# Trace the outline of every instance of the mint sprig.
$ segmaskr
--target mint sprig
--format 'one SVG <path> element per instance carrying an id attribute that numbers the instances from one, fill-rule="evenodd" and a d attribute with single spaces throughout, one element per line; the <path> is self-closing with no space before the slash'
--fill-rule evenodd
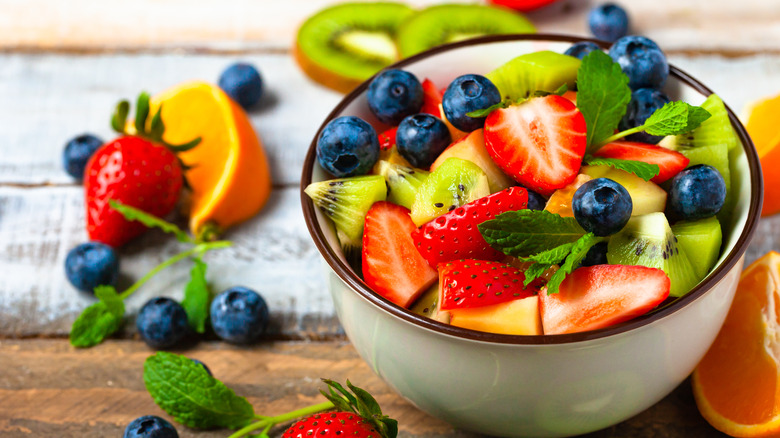
<path id="1" fill-rule="evenodd" d="M 578 240 L 585 232 L 573 217 L 565 217 L 543 210 L 523 210 L 503 212 L 492 220 L 486 221 L 478 225 L 478 229 L 488 244 L 508 255 L 524 258 L 532 256 L 557 247 L 561 245 L 570 244 Z"/>
<path id="2" fill-rule="evenodd" d="M 190 272 L 190 279 L 185 288 L 184 297 L 181 304 L 187 315 L 187 319 L 191 329 L 196 332 L 201 334 L 205 332 L 206 322 L 209 315 L 209 307 L 211 296 L 208 284 L 206 280 L 206 273 L 207 265 L 199 257 L 193 259 L 194 264 Z"/>
<path id="3" fill-rule="evenodd" d="M 547 284 L 547 295 L 551 294 L 558 293 L 560 285 L 568 274 L 578 267 L 587 254 L 591 247 L 600 242 L 604 241 L 605 238 L 596 236 L 592 233 L 587 233 L 577 240 L 571 248 L 571 251 L 559 268 L 550 278 Z"/>
<path id="4" fill-rule="evenodd" d="M 100 301 L 86 308 L 73 323 L 69 338 L 71 344 L 76 347 L 89 347 L 99 344 L 108 336 L 120 329 L 122 324 L 125 310 L 124 304 L 113 286 L 97 286 L 93 292 Z"/>
<path id="5" fill-rule="evenodd" d="M 121 213 L 124 218 L 131 221 L 137 221 L 142 223 L 148 227 L 157 228 L 167 233 L 173 234 L 179 242 L 186 243 L 194 243 L 194 239 L 187 233 L 174 224 L 135 208 L 121 203 L 110 198 L 109 203 L 111 208 Z"/>
<path id="6" fill-rule="evenodd" d="M 621 139 L 629 135 L 640 132 L 646 132 L 651 135 L 660 136 L 677 135 L 689 132 L 700 126 L 702 122 L 706 120 L 711 116 L 709 112 L 703 108 L 679 101 L 667 102 L 663 107 L 658 109 L 641 125 L 612 135 L 599 142 L 599 146 L 605 144 Z"/>
<path id="7" fill-rule="evenodd" d="M 604 165 L 634 174 L 646 181 L 649 181 L 660 173 L 660 167 L 656 164 L 647 163 L 640 161 L 611 158 L 587 156 L 584 161 L 588 165 Z"/>

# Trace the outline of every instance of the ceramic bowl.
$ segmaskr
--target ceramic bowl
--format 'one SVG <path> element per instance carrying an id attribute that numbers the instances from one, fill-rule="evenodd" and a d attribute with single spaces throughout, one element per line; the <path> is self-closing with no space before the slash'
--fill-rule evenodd
<path id="1" fill-rule="evenodd" d="M 757 223 L 761 207 L 762 189 L 759 162 L 753 145 L 735 115 L 729 110 L 731 120 L 743 146 L 731 157 L 737 202 L 731 226 L 724 227 L 724 250 L 715 270 L 686 296 L 655 312 L 606 329 L 567 335 L 523 336 L 489 334 L 446 325 L 409 312 L 374 293 L 346 263 L 330 223 L 301 192 L 303 210 L 309 231 L 324 260 L 328 285 L 343 328 L 359 354 L 384 381 L 418 408 L 464 430 L 499 436 L 568 436 L 595 431 L 623 421 L 661 400 L 689 375 L 713 341 L 726 316 L 743 266 L 744 254 Z M 457 76 L 468 73 L 485 74 L 518 55 L 540 50 L 564 51 L 569 45 L 583 38 L 558 35 L 518 35 L 480 38 L 440 47 L 407 59 L 394 65 L 444 86 Z M 699 105 L 711 92 L 705 85 L 673 66 L 665 91 L 674 98 Z M 370 114 L 366 100 L 367 81 L 343 99 L 321 126 L 341 115 L 356 115 L 374 124 L 378 132 L 385 128 Z M 312 182 L 331 178 L 317 165 L 314 137 L 303 168 L 302 188 Z"/>

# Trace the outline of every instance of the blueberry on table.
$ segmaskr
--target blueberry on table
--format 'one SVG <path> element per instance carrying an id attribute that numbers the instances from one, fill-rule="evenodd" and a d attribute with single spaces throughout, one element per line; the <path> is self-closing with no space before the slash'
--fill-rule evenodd
<path id="1" fill-rule="evenodd" d="M 619 130 L 625 130 L 630 129 L 644 124 L 649 117 L 658 109 L 670 102 L 670 98 L 660 91 L 652 88 L 642 88 L 632 92 L 631 99 L 627 105 L 625 114 L 619 123 Z M 652 144 L 656 144 L 662 140 L 664 136 L 656 136 L 648 134 L 645 132 L 639 132 L 627 136 L 626 140 Z"/>
<path id="2" fill-rule="evenodd" d="M 501 95 L 497 87 L 486 77 L 474 74 L 467 74 L 457 78 L 450 83 L 445 92 L 442 101 L 442 106 L 446 118 L 453 126 L 462 131 L 470 132 L 483 127 L 486 117 L 469 117 L 468 113 L 490 107 L 501 102 Z"/>
<path id="3" fill-rule="evenodd" d="M 608 264 L 607 257 L 608 242 L 598 242 L 589 249 L 585 256 L 581 261 L 580 266 L 585 267 L 599 265 L 604 264 Z"/>
<path id="4" fill-rule="evenodd" d="M 405 117 L 420 112 L 423 104 L 424 93 L 420 81 L 411 73 L 401 70 L 392 69 L 381 72 L 371 81 L 367 93 L 368 105 L 373 114 L 382 122 L 391 125 L 398 125 Z"/>
<path id="5" fill-rule="evenodd" d="M 668 196 L 668 207 L 683 219 L 688 220 L 702 219 L 713 216 L 719 212 L 724 205 L 726 194 L 726 187 L 724 179 L 717 169 L 711 166 L 700 164 L 685 169 L 678 173 L 672 180 Z"/>
<path id="6" fill-rule="evenodd" d="M 218 86 L 244 109 L 249 109 L 255 105 L 261 99 L 263 92 L 263 81 L 259 72 L 253 65 L 246 63 L 236 63 L 231 65 L 223 71 L 219 78 Z"/>
<path id="7" fill-rule="evenodd" d="M 588 54 L 593 51 L 598 51 L 602 49 L 595 43 L 588 41 L 581 41 L 574 44 L 567 49 L 564 53 L 566 55 L 572 56 L 581 60 Z"/>
<path id="8" fill-rule="evenodd" d="M 625 225 L 631 216 L 633 205 L 631 197 L 627 190 L 620 184 L 608 178 L 598 178 L 586 182 L 575 191 L 572 202 L 572 207 L 575 219 L 583 229 L 598 236 L 608 236 L 621 230 Z"/>
<path id="9" fill-rule="evenodd" d="M 342 116 L 333 120 L 326 125 L 318 139 L 316 149 L 318 161 L 323 168 L 338 178 L 360 175 L 364 174 L 370 170 L 379 158 L 379 142 L 377 134 L 372 126 L 360 118 L 353 116 Z"/>
<path id="10" fill-rule="evenodd" d="M 72 139 L 67 142 L 63 151 L 63 164 L 67 173 L 78 180 L 82 180 L 87 162 L 94 153 L 103 143 L 101 139 L 91 134 L 82 134 Z"/>
<path id="11" fill-rule="evenodd" d="M 138 418 L 132 421 L 126 428 L 122 438 L 178 438 L 179 436 L 173 425 L 164 419 L 156 416 L 149 415 Z"/>
<path id="12" fill-rule="evenodd" d="M 452 141 L 450 132 L 442 120 L 429 114 L 422 113 L 406 117 L 399 126 L 396 135 L 396 144 L 399 153 L 415 167 L 427 169 Z"/>
<path id="13" fill-rule="evenodd" d="M 183 341 L 189 333 L 189 327 L 186 312 L 180 304 L 170 298 L 162 297 L 149 299 L 139 311 L 136 322 L 137 329 L 143 340 L 151 347 L 157 349 L 171 348 Z"/>
<path id="14" fill-rule="evenodd" d="M 669 66 L 665 55 L 654 41 L 642 36 L 626 36 L 617 40 L 610 48 L 609 53 L 612 59 L 620 65 L 622 70 L 629 77 L 629 87 L 633 90 L 644 88 L 661 88 L 669 74 Z"/>
<path id="15" fill-rule="evenodd" d="M 119 270 L 119 260 L 114 249 L 108 245 L 98 242 L 88 242 L 78 245 L 69 251 L 65 260 L 65 267 L 66 277 L 73 286 L 84 292 L 93 292 L 94 288 L 101 285 L 116 286 Z"/>
<path id="16" fill-rule="evenodd" d="M 528 201 L 527 208 L 530 210 L 544 210 L 546 205 L 547 201 L 543 196 L 536 192 L 531 190 L 526 189 L 528 194 Z"/>
<path id="17" fill-rule="evenodd" d="M 210 317 L 213 330 L 219 337 L 228 342 L 239 344 L 246 344 L 255 341 L 265 330 L 269 321 L 269 311 L 265 300 L 256 292 L 245 287 L 236 286 L 228 289 L 216 296 L 210 305 Z"/>
<path id="18" fill-rule="evenodd" d="M 625 10 L 619 6 L 613 3 L 606 3 L 592 8 L 588 16 L 588 25 L 593 35 L 597 38 L 611 42 L 627 35 L 629 24 L 629 19 Z"/>

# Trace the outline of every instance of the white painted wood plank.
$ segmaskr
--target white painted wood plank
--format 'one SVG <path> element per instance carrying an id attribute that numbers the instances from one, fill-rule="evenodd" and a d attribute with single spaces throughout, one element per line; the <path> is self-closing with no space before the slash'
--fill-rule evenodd
<path id="1" fill-rule="evenodd" d="M 65 280 L 63 262 L 69 249 L 86 240 L 82 195 L 79 187 L 52 187 L 33 189 L 6 188 L 0 188 L 0 335 L 66 334 L 72 322 L 82 309 L 95 300 L 90 296 L 77 291 Z M 318 337 L 339 334 L 340 330 L 324 280 L 320 256 L 309 237 L 300 209 L 299 191 L 295 188 L 274 190 L 267 206 L 260 215 L 230 231 L 225 237 L 236 243 L 233 247 L 205 255 L 209 266 L 207 277 L 215 293 L 234 285 L 243 285 L 258 290 L 268 302 L 274 323 L 271 332 L 288 336 Z M 158 232 L 151 231 L 121 250 L 121 271 L 125 287 L 165 259 L 182 250 L 182 244 Z M 132 315 L 151 297 L 161 295 L 181 299 L 190 268 L 185 262 L 163 271 L 127 300 L 128 314 Z M 135 332 L 133 324 L 126 324 L 128 331 Z"/>

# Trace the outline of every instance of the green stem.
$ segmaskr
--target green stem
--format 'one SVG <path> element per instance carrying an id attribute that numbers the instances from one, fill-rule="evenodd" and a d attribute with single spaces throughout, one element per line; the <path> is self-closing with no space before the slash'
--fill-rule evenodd
<path id="1" fill-rule="evenodd" d="M 246 436 L 251 432 L 260 429 L 270 430 L 270 428 L 278 424 L 284 423 L 298 418 L 307 416 L 315 413 L 334 408 L 335 407 L 332 402 L 328 401 L 290 412 L 278 416 L 270 417 L 265 419 L 248 425 L 237 431 L 227 438 L 240 438 Z"/>
<path id="2" fill-rule="evenodd" d="M 645 131 L 646 129 L 645 125 L 641 125 L 636 127 L 616 133 L 600 142 L 598 142 L 599 148 L 602 146 L 618 140 L 632 134 Z M 594 152 L 598 150 L 598 148 L 595 149 Z"/>
<path id="3" fill-rule="evenodd" d="M 155 275 L 164 269 L 178 262 L 195 254 L 201 255 L 206 252 L 214 249 L 225 248 L 233 244 L 229 241 L 217 241 L 213 242 L 201 243 L 192 248 L 182 252 L 161 263 L 148 272 L 121 294 L 118 296 L 123 300 L 128 297 Z"/>

